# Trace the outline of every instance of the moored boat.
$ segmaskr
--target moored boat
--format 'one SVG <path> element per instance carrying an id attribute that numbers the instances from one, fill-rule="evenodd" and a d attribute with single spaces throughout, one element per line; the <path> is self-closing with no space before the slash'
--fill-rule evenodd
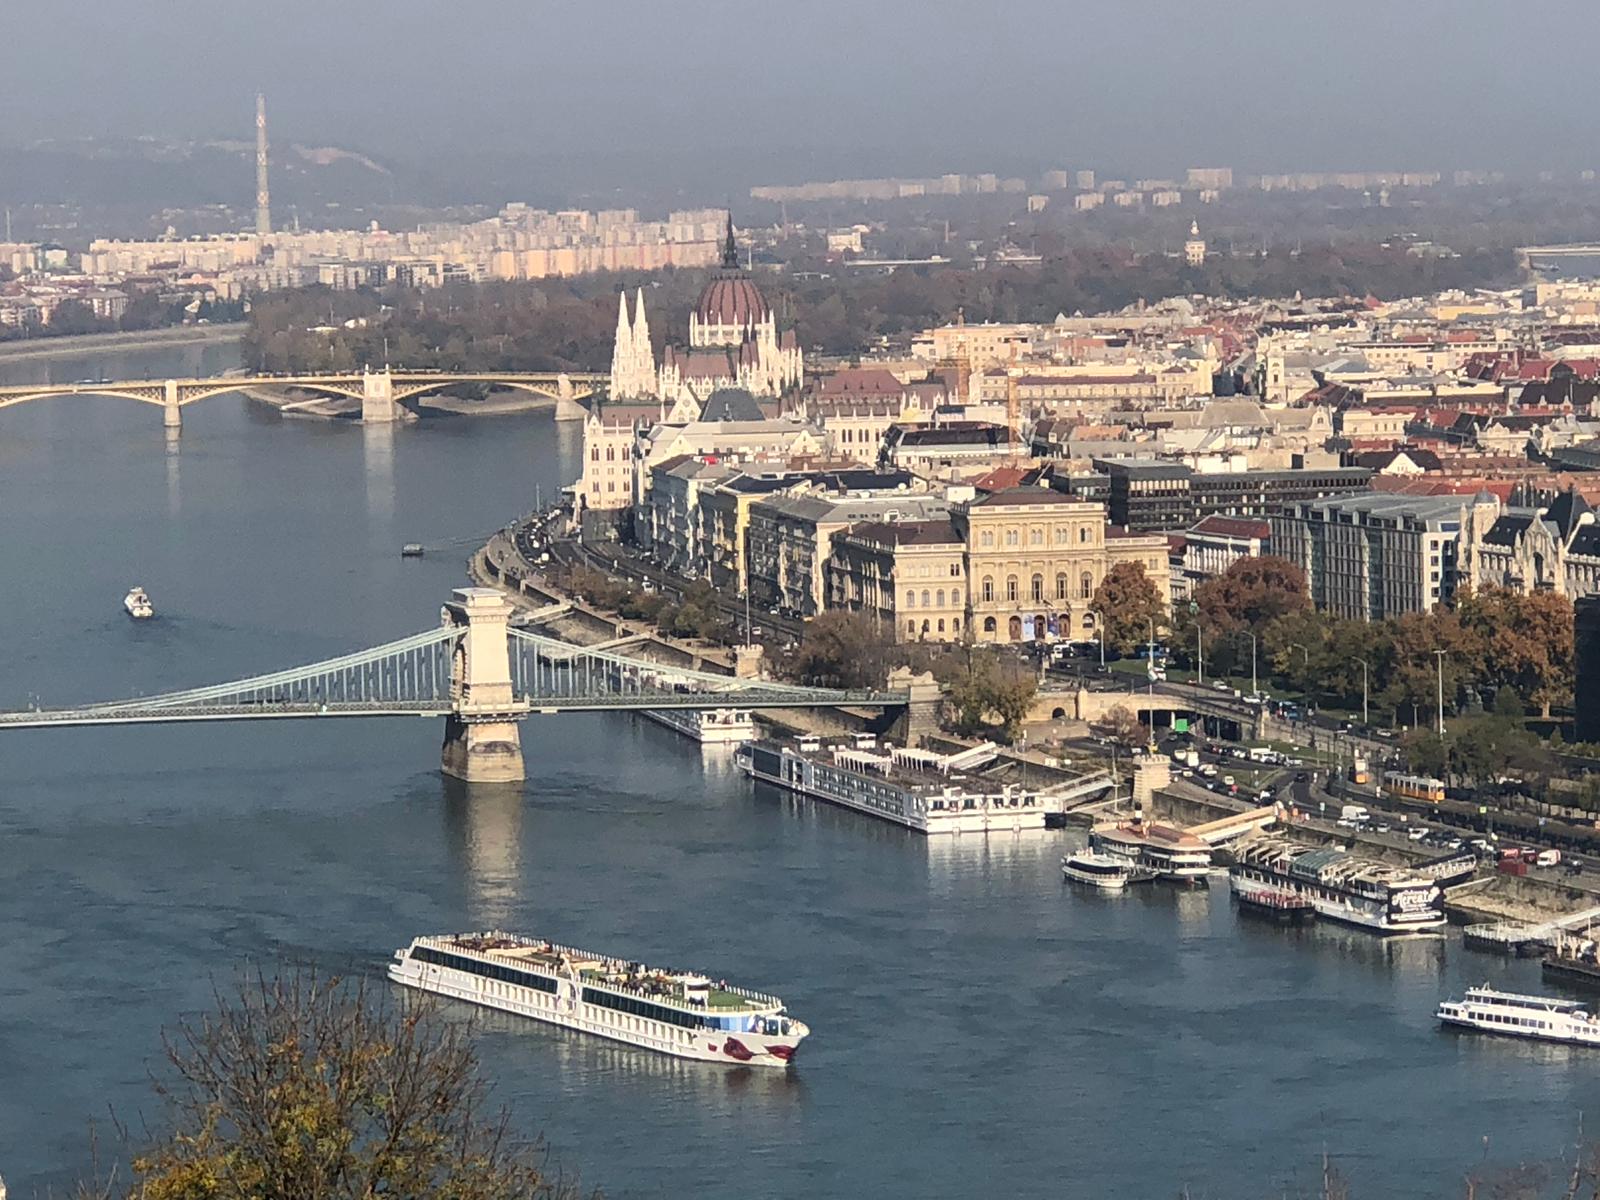
<path id="1" fill-rule="evenodd" d="M 1243 889 L 1280 892 L 1307 900 L 1318 917 L 1349 924 L 1384 934 L 1413 933 L 1439 929 L 1446 924 L 1441 891 L 1435 879 L 1410 870 L 1333 848 L 1312 848 L 1272 835 L 1239 847 L 1229 877 L 1236 895 Z"/>
<path id="2" fill-rule="evenodd" d="M 1447 1000 L 1440 1003 L 1436 1015 L 1444 1025 L 1516 1037 L 1568 1044 L 1600 1046 L 1600 1020 L 1578 1002 L 1558 998 L 1498 991 L 1486 986 L 1468 989 L 1463 1000 Z"/>
<path id="3" fill-rule="evenodd" d="M 779 998 L 711 980 L 703 974 L 668 970 L 499 931 L 472 934 L 420 936 L 394 954 L 387 976 L 397 983 L 678 1057 L 735 1065 L 783 1067 L 790 1065 L 809 1027 L 790 1016 Z"/>
<path id="4" fill-rule="evenodd" d="M 1062 873 L 1065 878 L 1074 882 L 1105 890 L 1120 890 L 1130 883 L 1149 881 L 1155 877 L 1153 872 L 1143 870 L 1123 859 L 1087 850 L 1080 850 L 1062 858 Z"/>
<path id="5" fill-rule="evenodd" d="M 1137 812 L 1131 820 L 1107 822 L 1095 825 L 1090 833 L 1090 846 L 1095 852 L 1124 862 L 1157 878 L 1194 885 L 1205 884 L 1212 868 L 1213 850 L 1208 843 L 1174 826 L 1143 819 L 1142 813 Z"/>
<path id="6" fill-rule="evenodd" d="M 672 729 L 705 745 L 735 745 L 756 739 L 757 733 L 751 713 L 742 709 L 651 709 L 641 711 L 644 717 Z"/>
<path id="7" fill-rule="evenodd" d="M 140 586 L 134 586 L 127 594 L 124 599 L 124 606 L 129 616 L 135 619 L 150 619 L 156 614 L 152 603 L 144 588 Z"/>

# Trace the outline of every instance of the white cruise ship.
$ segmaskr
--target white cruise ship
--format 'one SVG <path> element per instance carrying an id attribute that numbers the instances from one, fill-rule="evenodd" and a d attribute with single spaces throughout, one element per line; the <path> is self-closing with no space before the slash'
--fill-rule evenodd
<path id="1" fill-rule="evenodd" d="M 1463 1000 L 1442 1001 L 1436 1014 L 1441 1023 L 1455 1027 L 1544 1041 L 1600 1047 L 1600 1020 L 1576 1002 L 1555 998 L 1495 991 L 1487 986 L 1468 989 Z"/>
<path id="2" fill-rule="evenodd" d="M 736 763 L 750 777 L 926 834 L 1008 832 L 1045 828 L 1048 797 L 1018 784 L 1000 783 L 979 773 L 998 758 L 998 747 L 988 743 L 950 755 L 922 749 L 881 745 L 869 734 L 827 745 L 815 737 L 793 744 L 763 741 L 744 744 L 736 752 Z"/>
<path id="3" fill-rule="evenodd" d="M 1131 883 L 1148 881 L 1155 878 L 1154 873 L 1135 866 L 1125 859 L 1083 849 L 1062 858 L 1062 872 L 1066 879 L 1103 890 L 1121 890 Z"/>
<path id="4" fill-rule="evenodd" d="M 1148 873 L 1154 877 L 1187 884 L 1204 884 L 1212 869 L 1213 849 L 1205 841 L 1174 826 L 1145 820 L 1140 812 L 1130 820 L 1105 822 L 1094 826 L 1090 834 L 1090 847 L 1095 852 L 1124 862 L 1131 868 Z"/>
<path id="5" fill-rule="evenodd" d="M 694 710 L 690 709 L 659 709 L 655 710 L 643 710 L 643 716 L 706 745 L 735 745 L 754 740 L 758 734 L 750 711 L 739 709 Z"/>
<path id="6" fill-rule="evenodd" d="M 1447 923 L 1442 906 L 1443 894 L 1435 879 L 1407 868 L 1371 860 L 1334 848 L 1309 848 L 1277 836 L 1240 846 L 1229 873 L 1232 888 L 1242 899 L 1258 895 L 1265 889 L 1308 900 L 1317 916 L 1386 934 L 1414 933 L 1439 929 Z"/>
<path id="7" fill-rule="evenodd" d="M 712 981 L 700 974 L 664 970 L 548 942 L 495 931 L 475 934 L 422 936 L 395 953 L 387 974 L 396 983 L 683 1058 L 737 1065 L 784 1067 L 790 1065 L 809 1027 L 788 1015 L 779 998 Z"/>

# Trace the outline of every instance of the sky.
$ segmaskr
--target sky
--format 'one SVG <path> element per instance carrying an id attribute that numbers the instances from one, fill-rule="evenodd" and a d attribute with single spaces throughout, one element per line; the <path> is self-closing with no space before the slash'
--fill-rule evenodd
<path id="1" fill-rule="evenodd" d="M 256 89 L 266 92 L 273 138 L 443 163 L 552 158 L 574 167 L 717 163 L 750 184 L 862 174 L 1095 167 L 1104 175 L 1168 175 L 1197 164 L 1268 170 L 1500 167 L 1519 169 L 1600 167 L 1600 107 L 1583 58 L 1600 29 L 1600 0 L 882 0 L 586 0 L 0 0 L 0 39 L 10 44 L 0 75 L 0 144 L 73 137 L 249 138 Z"/>

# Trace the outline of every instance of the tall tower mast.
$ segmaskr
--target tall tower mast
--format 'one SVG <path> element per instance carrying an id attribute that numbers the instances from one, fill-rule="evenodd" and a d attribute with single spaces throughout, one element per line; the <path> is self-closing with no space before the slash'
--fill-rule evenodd
<path id="1" fill-rule="evenodd" d="M 256 99 L 256 213 L 255 230 L 258 236 L 266 237 L 272 233 L 268 176 L 268 147 L 264 96 L 258 92 Z"/>

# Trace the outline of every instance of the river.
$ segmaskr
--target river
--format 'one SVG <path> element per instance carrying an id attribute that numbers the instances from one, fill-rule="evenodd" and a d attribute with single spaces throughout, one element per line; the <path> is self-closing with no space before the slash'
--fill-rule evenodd
<path id="1" fill-rule="evenodd" d="M 1353 1196 L 1454 1197 L 1478 1163 L 1557 1155 L 1600 1101 L 1596 1058 L 1562 1049 L 1440 1033 L 1431 1018 L 1439 997 L 1480 981 L 1537 990 L 1537 964 L 1468 954 L 1456 938 L 1386 943 L 1356 931 L 1279 929 L 1239 917 L 1225 894 L 1148 888 L 1114 899 L 1063 890 L 1056 864 L 1068 834 L 935 842 L 748 785 L 720 758 L 627 716 L 532 717 L 522 731 L 530 778 L 521 792 L 469 792 L 438 774 L 439 723 L 401 719 L 3 733 L 0 737 L 0 1166 L 15 1198 L 64 1186 L 88 1165 L 90 1122 L 153 1115 L 146 1076 L 159 1065 L 161 1030 L 244 964 L 288 959 L 379 976 L 390 951 L 418 932 L 506 926 L 634 957 L 694 966 L 781 995 L 815 1031 L 791 1077 L 689 1065 L 490 1015 L 478 1035 L 487 1072 L 525 1130 L 544 1132 L 563 1164 L 614 1197 L 1020 1196 L 1267 1197 L 1314 1187 L 1324 1147 L 1353 1181 Z M 0 706 L 106 699 L 288 667 L 434 626 L 471 544 L 577 472 L 578 429 L 539 415 L 380 429 L 281 418 L 229 396 L 191 406 L 176 444 L 164 439 L 157 408 L 82 395 L 0 411 L 0 605 L 10 630 L 0 668 Z M 0 381 L 207 374 L 234 365 L 231 347 L 212 346 L 0 365 Z M 146 585 L 162 615 L 146 626 L 128 622 L 119 601 L 132 583 Z M 397 556 L 406 540 L 440 548 L 419 562 Z"/>

